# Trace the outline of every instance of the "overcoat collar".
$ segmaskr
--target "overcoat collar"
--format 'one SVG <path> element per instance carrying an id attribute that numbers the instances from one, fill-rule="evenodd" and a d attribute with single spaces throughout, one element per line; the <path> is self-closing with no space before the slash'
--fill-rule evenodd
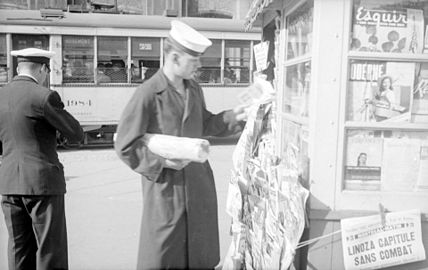
<path id="1" fill-rule="evenodd" d="M 187 99 L 185 107 L 185 109 L 183 117 L 183 122 L 189 117 L 194 105 L 195 101 L 195 86 L 193 81 L 189 80 L 184 80 L 184 83 L 187 89 Z M 159 88 L 155 91 L 159 94 L 163 92 L 168 90 L 171 91 L 176 91 L 175 87 L 173 86 L 171 82 L 164 73 L 162 69 L 160 69 L 156 74 L 157 78 L 159 81 Z"/>
<path id="2" fill-rule="evenodd" d="M 23 75 L 18 75 L 14 77 L 13 80 L 14 81 L 31 81 L 37 84 L 39 83 L 33 78 L 29 76 Z"/>

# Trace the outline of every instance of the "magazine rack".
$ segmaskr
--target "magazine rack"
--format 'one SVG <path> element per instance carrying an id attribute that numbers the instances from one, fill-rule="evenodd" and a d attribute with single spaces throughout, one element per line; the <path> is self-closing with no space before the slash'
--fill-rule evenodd
<path id="1" fill-rule="evenodd" d="M 309 162 L 309 169 L 305 172 L 304 163 L 299 163 L 299 169 L 303 172 L 302 183 L 311 191 L 309 220 L 310 226 L 309 238 L 316 238 L 340 230 L 340 219 L 377 214 L 379 202 L 392 212 L 417 208 L 421 211 L 424 246 L 428 246 L 427 230 L 428 196 L 428 106 L 428 93 L 426 85 L 428 80 L 428 26 L 428 2 L 420 0 L 413 1 L 397 0 L 344 0 L 338 1 L 310 0 L 278 1 L 262 1 L 267 5 L 261 17 L 264 33 L 269 33 L 278 13 L 271 8 L 281 11 L 281 30 L 271 41 L 275 44 L 277 99 L 277 120 L 278 132 L 276 149 L 280 158 L 287 158 L 287 147 L 291 142 Z M 320 240 L 306 250 L 301 248 L 301 269 L 313 268 L 322 269 L 344 269 L 340 236 L 335 235 Z M 392 107 L 376 105 L 376 93 L 391 100 Z M 405 265 L 407 269 L 428 269 L 428 261 Z M 362 153 L 366 158 L 365 165 L 359 165 L 359 157 Z M 389 81 L 383 81 L 383 77 L 390 77 Z"/>

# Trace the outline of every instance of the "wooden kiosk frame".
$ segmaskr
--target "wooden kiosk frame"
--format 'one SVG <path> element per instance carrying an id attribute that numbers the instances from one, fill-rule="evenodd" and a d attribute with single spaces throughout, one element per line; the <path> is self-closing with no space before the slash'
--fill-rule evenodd
<path id="1" fill-rule="evenodd" d="M 428 37 L 426 33 L 428 13 L 428 1 L 388 0 L 384 1 L 366 0 L 266 0 L 255 1 L 247 17 L 247 29 L 256 24 L 263 27 L 262 39 L 268 39 L 274 30 L 275 77 L 274 81 L 277 91 L 277 140 L 279 156 L 283 157 L 288 142 L 292 141 L 300 148 L 302 181 L 311 193 L 308 209 L 309 227 L 304 237 L 310 239 L 340 231 L 340 219 L 378 214 L 380 204 L 388 211 L 420 209 L 422 216 L 422 235 L 427 257 L 428 245 L 428 93 L 425 87 L 426 71 L 428 64 Z M 341 239 L 340 233 L 320 240 L 300 252 L 298 269 L 344 269 Z M 394 109 L 391 100 L 384 106 L 380 81 L 387 75 L 393 78 L 393 92 L 398 97 Z M 392 14 L 406 16 L 403 24 L 398 17 L 388 24 L 378 20 L 373 31 L 373 12 L 380 11 L 388 16 Z M 387 268 L 389 269 L 428 269 L 428 260 Z M 362 165 L 356 161 L 359 154 L 365 154 L 367 164 Z M 365 17 L 361 13 L 357 20 L 356 12 L 366 12 Z M 372 94 L 367 97 L 362 92 Z"/>

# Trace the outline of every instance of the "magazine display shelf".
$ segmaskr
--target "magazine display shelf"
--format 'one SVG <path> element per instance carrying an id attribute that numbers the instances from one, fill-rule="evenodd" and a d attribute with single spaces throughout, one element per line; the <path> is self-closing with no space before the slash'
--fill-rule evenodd
<path id="1" fill-rule="evenodd" d="M 302 175 L 303 185 L 310 189 L 309 218 L 309 232 L 303 240 L 319 237 L 341 230 L 340 219 L 365 216 L 379 213 L 379 204 L 384 205 L 387 211 L 421 209 L 422 233 L 426 251 L 428 247 L 428 33 L 428 0 L 378 0 L 299 0 L 279 1 L 269 1 L 259 18 L 266 34 L 275 20 L 280 20 L 279 43 L 275 48 L 277 95 L 277 126 L 278 132 L 276 140 L 278 155 L 283 158 L 288 141 L 296 141 L 300 152 L 309 162 L 299 162 L 303 173 L 305 165 L 310 169 Z M 300 269 L 344 269 L 340 234 L 335 234 L 300 250 Z M 386 269 L 428 269 L 428 260 Z M 382 18 L 394 18 L 389 21 L 382 21 Z"/>
<path id="2" fill-rule="evenodd" d="M 352 59 L 361 60 L 376 60 L 399 61 L 404 61 L 423 62 L 423 61 L 427 62 L 428 60 L 428 54 L 420 54 L 398 53 L 387 53 L 371 52 L 367 52 L 349 51 L 348 54 L 348 58 Z"/>

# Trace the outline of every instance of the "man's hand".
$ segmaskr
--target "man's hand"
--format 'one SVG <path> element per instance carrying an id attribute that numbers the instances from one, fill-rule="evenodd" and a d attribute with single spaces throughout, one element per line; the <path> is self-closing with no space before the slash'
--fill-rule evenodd
<path id="1" fill-rule="evenodd" d="M 247 119 L 248 105 L 240 104 L 242 105 L 239 105 L 232 110 L 227 111 L 224 115 L 224 121 L 231 127 L 232 127 L 238 124 L 238 122 L 242 121 L 246 121 Z"/>
<path id="2" fill-rule="evenodd" d="M 236 106 L 233 110 L 233 111 L 236 121 L 246 121 L 248 117 L 249 105 L 245 104 L 243 104 Z"/>
<path id="3" fill-rule="evenodd" d="M 190 161 L 188 160 L 170 159 L 165 159 L 164 162 L 164 167 L 167 168 L 176 170 L 180 170 L 182 169 L 190 163 Z"/>

